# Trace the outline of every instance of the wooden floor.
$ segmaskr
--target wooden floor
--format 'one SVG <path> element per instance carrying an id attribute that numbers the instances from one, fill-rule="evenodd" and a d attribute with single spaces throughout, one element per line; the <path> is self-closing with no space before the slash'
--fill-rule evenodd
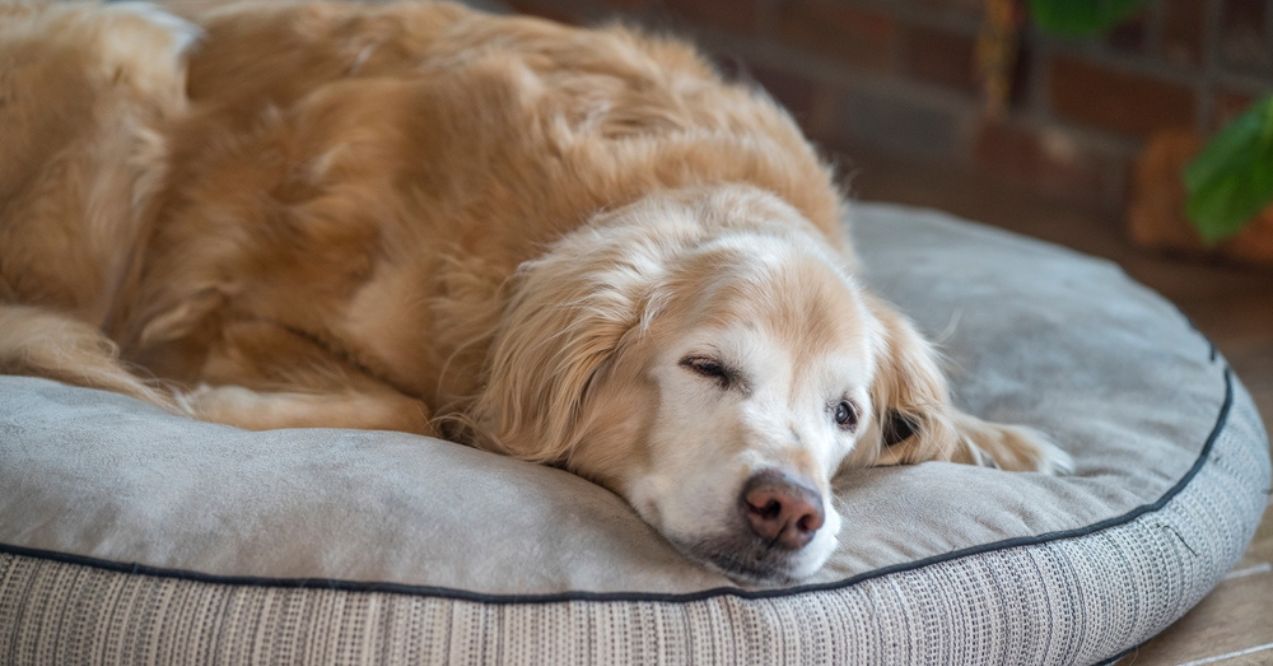
<path id="1" fill-rule="evenodd" d="M 842 161 L 851 177 L 849 189 L 856 198 L 928 206 L 1040 238 L 1118 262 L 1133 277 L 1175 302 L 1214 342 L 1257 401 L 1267 431 L 1273 426 L 1273 269 L 1252 269 L 1162 257 L 1130 246 L 1123 234 L 1123 224 L 1117 211 L 1081 210 L 1057 204 L 976 175 L 861 154 Z M 1166 664 L 1273 664 L 1273 512 L 1269 510 L 1245 556 L 1210 595 L 1174 625 L 1119 662 L 1139 666 Z"/>

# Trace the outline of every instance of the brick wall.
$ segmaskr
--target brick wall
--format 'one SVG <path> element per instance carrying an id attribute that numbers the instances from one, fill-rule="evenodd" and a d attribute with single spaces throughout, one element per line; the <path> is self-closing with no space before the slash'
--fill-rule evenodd
<path id="1" fill-rule="evenodd" d="M 975 63 L 978 36 L 985 28 L 983 0 L 504 0 L 517 10 L 575 23 L 591 23 L 614 18 L 690 36 L 710 52 L 725 71 L 760 82 L 791 109 L 806 131 L 828 151 L 864 151 L 980 171 L 1055 198 L 1086 205 L 1120 207 L 1125 200 L 1131 163 L 1150 134 L 1168 128 L 1214 129 L 1263 92 L 1273 91 L 1273 0 L 1160 0 L 1103 38 L 1069 40 L 1046 36 L 1026 24 L 1020 35 L 1019 56 L 1011 73 L 1011 94 L 1003 113 L 987 114 Z"/>

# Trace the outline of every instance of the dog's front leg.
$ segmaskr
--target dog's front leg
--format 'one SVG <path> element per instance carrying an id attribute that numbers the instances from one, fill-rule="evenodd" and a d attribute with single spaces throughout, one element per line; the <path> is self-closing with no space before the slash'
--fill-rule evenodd
<path id="1" fill-rule="evenodd" d="M 212 386 L 203 385 L 178 397 L 181 404 L 191 415 L 201 419 L 253 430 L 305 427 L 349 428 L 400 431 L 429 436 L 437 436 L 431 424 L 429 411 L 423 402 L 391 393 L 360 393 L 354 390 L 315 393 L 294 391 L 258 391 L 234 385 Z"/>

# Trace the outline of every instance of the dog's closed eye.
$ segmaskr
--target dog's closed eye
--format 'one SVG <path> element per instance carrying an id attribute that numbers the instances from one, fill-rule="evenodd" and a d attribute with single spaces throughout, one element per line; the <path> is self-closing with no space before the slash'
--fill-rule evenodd
<path id="1" fill-rule="evenodd" d="M 712 357 L 700 356 L 687 356 L 680 361 L 679 365 L 703 377 L 715 380 L 722 389 L 727 389 L 736 383 L 738 379 L 737 373 L 722 362 Z"/>

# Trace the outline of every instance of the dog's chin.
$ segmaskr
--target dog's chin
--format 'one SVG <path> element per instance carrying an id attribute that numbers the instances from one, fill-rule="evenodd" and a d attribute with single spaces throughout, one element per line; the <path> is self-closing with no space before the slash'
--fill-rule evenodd
<path id="1" fill-rule="evenodd" d="M 774 585 L 794 583 L 799 579 L 795 572 L 800 568 L 801 552 L 788 551 L 756 538 L 742 535 L 722 535 L 688 542 L 678 541 L 673 542 L 683 554 L 723 574 L 740 583 L 758 585 Z"/>

